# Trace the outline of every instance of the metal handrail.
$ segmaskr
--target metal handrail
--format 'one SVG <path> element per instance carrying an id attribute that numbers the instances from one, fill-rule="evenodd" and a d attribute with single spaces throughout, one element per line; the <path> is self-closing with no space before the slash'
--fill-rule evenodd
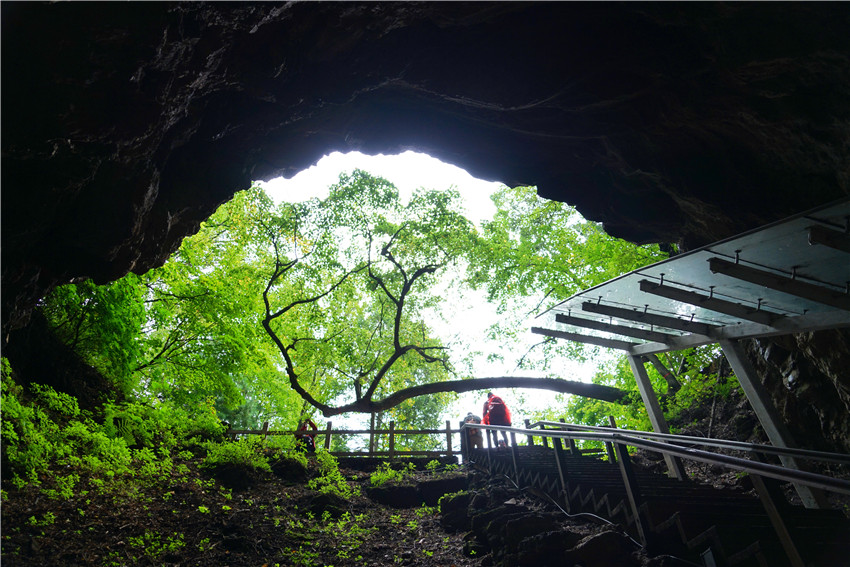
<path id="1" fill-rule="evenodd" d="M 530 429 L 501 426 L 474 424 L 476 428 L 495 431 L 501 431 L 524 435 L 551 438 L 595 440 L 641 447 L 654 451 L 696 461 L 705 462 L 777 479 L 783 481 L 801 484 L 843 494 L 850 495 L 850 482 L 823 475 L 750 460 L 681 446 L 669 443 L 646 440 L 632 435 L 613 431 L 592 432 L 577 432 L 552 430 Z M 468 428 L 469 424 L 464 424 L 462 428 Z M 570 425 L 559 422 L 558 425 Z"/>
<path id="2" fill-rule="evenodd" d="M 627 430 L 629 435 L 654 439 L 667 439 L 671 441 L 744 451 L 752 453 L 758 453 L 797 457 L 813 460 L 833 462 L 844 464 L 850 464 L 850 455 L 845 454 L 804 449 L 777 447 L 770 445 L 759 444 L 728 440 L 673 434 L 668 434 L 636 430 Z M 612 431 L 610 427 L 591 426 L 548 421 L 539 421 L 529 425 L 530 429 L 536 426 L 554 427 L 571 430 L 588 431 Z"/>

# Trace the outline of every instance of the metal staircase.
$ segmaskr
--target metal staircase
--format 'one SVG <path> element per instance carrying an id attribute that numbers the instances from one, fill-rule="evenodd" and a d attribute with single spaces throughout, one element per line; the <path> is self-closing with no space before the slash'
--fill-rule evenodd
<path id="1" fill-rule="evenodd" d="M 687 479 L 681 480 L 657 473 L 634 469 L 625 449 L 614 454 L 609 445 L 610 461 L 583 454 L 571 443 L 573 450 L 563 448 L 561 433 L 544 433 L 554 447 L 536 445 L 516 446 L 516 433 L 540 435 L 540 431 L 510 429 L 514 440 L 511 448 L 470 450 L 466 454 L 477 468 L 509 477 L 518 485 L 545 492 L 570 514 L 589 512 L 621 525 L 631 535 L 644 543 L 648 550 L 662 550 L 706 566 L 829 567 L 850 566 L 850 520 L 839 510 L 805 508 L 791 505 L 780 495 L 778 482 L 769 475 L 750 474 L 759 495 L 738 490 L 713 488 Z M 850 482 L 830 479 L 830 488 L 850 495 Z M 579 438 L 582 434 L 569 434 L 569 439 Z M 674 452 L 683 448 L 670 445 Z"/>

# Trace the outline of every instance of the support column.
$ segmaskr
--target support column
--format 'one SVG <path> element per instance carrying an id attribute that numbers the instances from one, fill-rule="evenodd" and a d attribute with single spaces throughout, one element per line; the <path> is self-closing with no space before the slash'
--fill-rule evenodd
<path id="1" fill-rule="evenodd" d="M 755 370 L 739 342 L 731 340 L 721 340 L 720 345 L 724 354 L 732 367 L 750 404 L 757 416 L 770 441 L 774 446 L 787 448 L 796 446 L 794 440 L 761 382 Z M 820 508 L 829 507 L 826 498 L 822 490 L 795 483 L 795 488 L 805 507 L 810 508 Z M 794 469 L 801 470 L 795 458 L 782 455 L 780 459 L 784 466 Z"/>
<path id="2" fill-rule="evenodd" d="M 628 359 L 642 398 L 646 407 L 653 430 L 657 433 L 669 434 L 669 427 L 667 423 L 642 361 L 638 358 L 632 355 L 628 355 Z M 681 460 L 677 457 L 665 454 L 663 455 L 668 468 L 669 476 L 681 480 L 687 478 Z"/>

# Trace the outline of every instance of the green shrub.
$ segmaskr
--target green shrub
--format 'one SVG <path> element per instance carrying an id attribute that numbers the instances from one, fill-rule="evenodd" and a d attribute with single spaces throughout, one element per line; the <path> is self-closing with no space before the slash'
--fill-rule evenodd
<path id="1" fill-rule="evenodd" d="M 283 458 L 289 458 L 297 460 L 307 466 L 307 455 L 302 451 L 298 450 L 293 436 L 285 435 L 274 435 L 267 438 L 265 442 L 266 450 L 270 457 Z"/>
<path id="2" fill-rule="evenodd" d="M 164 538 L 159 533 L 150 531 L 146 531 L 140 536 L 130 536 L 127 540 L 130 548 L 137 549 L 143 553 L 143 556 L 150 560 L 156 560 L 160 557 L 168 553 L 176 553 L 182 550 L 185 546 L 184 534 L 178 532 Z"/>
<path id="3" fill-rule="evenodd" d="M 345 478 L 339 470 L 337 458 L 325 451 L 317 451 L 316 456 L 316 461 L 319 466 L 320 476 L 309 481 L 308 486 L 311 490 L 315 490 L 321 493 L 332 493 L 347 499 L 352 497 L 358 494 L 358 490 L 349 485 Z"/>
<path id="4" fill-rule="evenodd" d="M 22 388 L 13 381 L 7 360 L 2 359 L 2 446 L 4 461 L 8 469 L 4 471 L 18 487 L 41 484 L 40 479 L 53 466 L 70 467 L 75 470 L 56 475 L 44 490 L 47 496 L 53 498 L 69 498 L 79 480 L 79 473 L 91 473 L 91 483 L 104 488 L 104 483 L 126 475 L 148 483 L 169 478 L 175 468 L 169 453 L 180 448 L 181 443 L 200 443 L 200 437 L 221 438 L 223 429 L 210 405 L 205 403 L 194 416 L 182 409 L 166 404 L 156 407 L 140 403 L 106 404 L 105 422 L 99 425 L 80 409 L 74 397 L 56 392 L 48 386 L 36 385 L 32 387 L 32 401 L 25 401 Z M 269 466 L 260 458 L 259 465 Z"/>
<path id="5" fill-rule="evenodd" d="M 256 437 L 237 441 L 228 441 L 217 443 L 212 442 L 207 445 L 208 453 L 201 465 L 202 468 L 212 469 L 224 466 L 234 466 L 258 471 L 271 472 L 269 463 L 264 453 L 263 440 Z"/>
<path id="6" fill-rule="evenodd" d="M 22 402 L 23 389 L 12 380 L 7 361 L 3 358 L 2 367 L 2 395 L 0 399 L 2 406 L 2 446 L 14 483 L 19 486 L 31 483 L 37 484 L 39 474 L 45 472 L 57 453 L 56 440 L 60 435 L 60 428 L 40 406 Z"/>
<path id="7" fill-rule="evenodd" d="M 191 412 L 170 402 L 159 402 L 155 405 L 134 402 L 122 404 L 109 404 L 105 406 L 106 414 L 104 425 L 105 431 L 112 437 L 123 438 L 129 446 L 145 447 L 160 446 L 171 448 L 184 444 L 198 444 L 208 441 L 223 441 L 224 427 L 217 417 L 212 399 L 200 404 Z"/>
<path id="8" fill-rule="evenodd" d="M 430 473 L 436 476 L 440 475 L 442 473 L 449 473 L 455 471 L 459 469 L 459 465 L 455 464 L 448 464 L 444 465 L 437 460 L 433 459 L 426 464 L 425 467 Z"/>
<path id="9" fill-rule="evenodd" d="M 36 402 L 46 409 L 63 417 L 70 418 L 75 418 L 80 415 L 80 411 L 77 400 L 73 396 L 63 393 L 58 392 L 49 386 L 37 384 L 31 384 L 30 389 Z"/>
<path id="10" fill-rule="evenodd" d="M 412 463 L 403 464 L 400 469 L 394 469 L 389 462 L 384 462 L 378 466 L 377 470 L 370 475 L 370 484 L 373 486 L 380 486 L 389 482 L 394 482 L 398 483 L 403 481 L 408 475 L 412 474 L 416 466 Z"/>

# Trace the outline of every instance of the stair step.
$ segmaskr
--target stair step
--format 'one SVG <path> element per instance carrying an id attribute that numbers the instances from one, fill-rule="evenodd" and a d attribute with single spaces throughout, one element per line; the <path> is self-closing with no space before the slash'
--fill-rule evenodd
<path id="1" fill-rule="evenodd" d="M 646 470 L 636 470 L 635 475 L 645 504 L 642 509 L 654 530 L 658 530 L 658 536 L 681 545 L 694 544 L 694 550 L 704 549 L 713 544 L 708 534 L 715 534 L 721 542 L 721 550 L 730 565 L 745 566 L 754 565 L 787 566 L 788 561 L 770 520 L 758 498 L 739 489 L 714 487 L 687 480 L 680 480 Z M 630 523 L 631 515 L 619 466 L 593 457 L 572 455 L 564 451 L 560 456 L 571 505 L 589 512 L 615 515 L 613 521 Z M 833 510 L 811 510 L 782 503 L 781 515 L 807 565 L 840 565 L 842 560 L 850 565 L 850 523 L 841 511 Z M 558 499 L 563 498 L 555 453 L 552 449 L 535 446 L 518 448 L 517 464 L 522 482 L 543 487 Z M 490 462 L 501 471 L 513 474 L 514 456 L 512 451 L 491 451 L 488 456 L 479 456 L 479 464 Z"/>

